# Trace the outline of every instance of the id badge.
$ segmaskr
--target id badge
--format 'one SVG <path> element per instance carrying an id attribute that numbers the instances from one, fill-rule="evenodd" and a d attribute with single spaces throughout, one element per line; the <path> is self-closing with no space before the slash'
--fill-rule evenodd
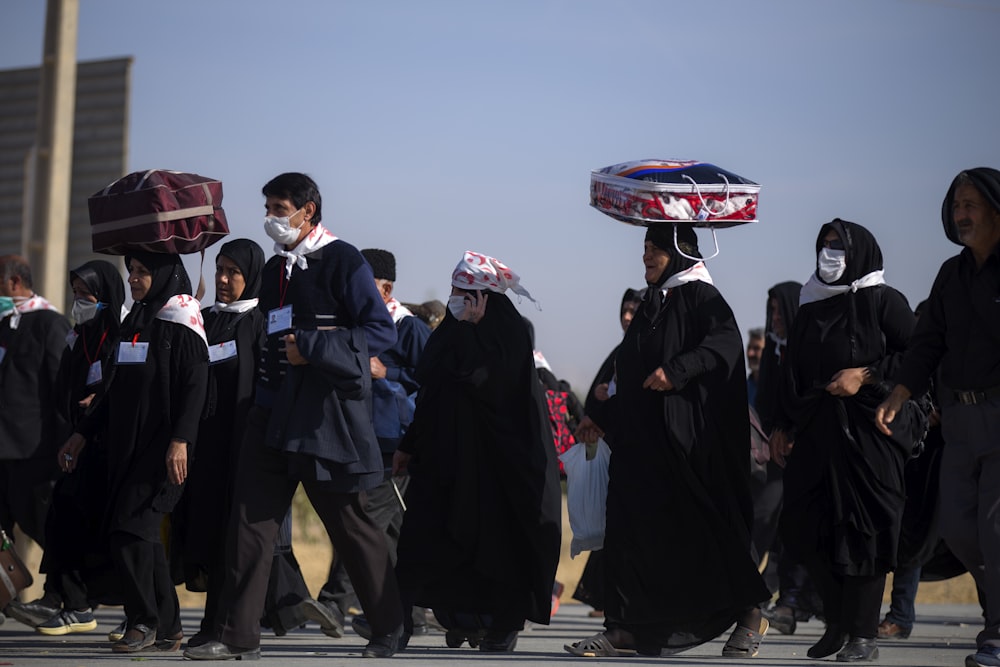
<path id="1" fill-rule="evenodd" d="M 290 304 L 281 308 L 273 309 L 268 312 L 268 321 L 267 334 L 271 335 L 292 329 L 292 305 Z"/>
<path id="2" fill-rule="evenodd" d="M 119 343 L 119 348 L 117 358 L 117 363 L 121 365 L 134 364 L 144 364 L 147 358 L 149 342 L 134 342 L 126 341 Z"/>
<path id="3" fill-rule="evenodd" d="M 86 383 L 87 387 L 100 383 L 102 380 L 102 370 L 101 361 L 98 360 L 89 365 L 87 376 Z"/>
<path id="4" fill-rule="evenodd" d="M 221 343 L 209 346 L 209 360 L 210 364 L 214 364 L 223 361 L 237 357 L 237 349 L 235 339 Z"/>

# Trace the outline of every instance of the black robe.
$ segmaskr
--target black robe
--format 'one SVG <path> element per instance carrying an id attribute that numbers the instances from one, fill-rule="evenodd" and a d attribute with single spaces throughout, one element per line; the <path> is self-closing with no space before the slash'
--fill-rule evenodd
<path id="1" fill-rule="evenodd" d="M 79 570 L 87 581 L 88 593 L 95 599 L 110 600 L 104 575 L 111 566 L 105 551 L 106 541 L 100 531 L 107 500 L 107 454 L 103 433 L 97 433 L 90 440 L 73 473 L 61 476 L 55 487 L 46 525 L 46 548 L 39 571 L 47 573 Z M 87 410 L 79 405 L 81 401 L 92 395 L 91 405 L 102 402 L 113 361 L 124 299 L 124 281 L 118 269 L 106 260 L 94 260 L 69 273 L 71 278 L 79 278 L 103 306 L 92 320 L 74 325 L 73 335 L 62 356 L 57 385 L 57 408 L 67 423 L 74 428 L 83 418 Z M 88 375 L 94 362 L 101 363 L 101 381 L 87 384 L 97 376 Z"/>
<path id="2" fill-rule="evenodd" d="M 904 499 L 903 466 L 916 441 L 923 435 L 923 418 L 909 402 L 895 424 L 893 437 L 882 435 L 874 424 L 875 411 L 890 389 L 883 379 L 890 377 L 900 360 L 916 320 L 903 295 L 886 285 L 875 285 L 802 305 L 789 334 L 785 382 L 782 388 L 782 412 L 778 425 L 791 432 L 795 444 L 784 473 L 784 506 L 780 528 L 783 543 L 800 561 L 816 563 L 839 576 L 877 576 L 895 567 Z M 838 220 L 822 227 L 819 240 L 833 224 L 847 247 L 847 271 L 836 284 L 846 285 L 882 267 L 881 253 L 872 235 L 858 224 Z M 836 397 L 825 390 L 833 375 L 844 368 L 870 367 L 875 381 L 849 397 Z"/>
<path id="3" fill-rule="evenodd" d="M 410 468 L 412 478 L 406 493 L 407 511 L 399 540 L 397 570 L 401 590 L 417 604 L 443 610 L 526 619 L 545 624 L 549 623 L 552 589 L 560 551 L 561 497 L 553 442 L 535 369 L 529 335 L 520 315 L 506 296 L 490 292 L 485 317 L 476 325 L 460 322 L 449 314 L 430 337 L 416 373 L 421 384 L 414 420 L 398 449 L 413 455 Z"/>
<path id="4" fill-rule="evenodd" d="M 152 271 L 153 282 L 145 300 L 137 303 L 122 324 L 120 341 L 149 342 L 146 362 L 139 364 L 114 364 L 104 399 L 80 425 L 78 431 L 88 438 L 104 427 L 107 445 L 109 472 L 109 505 L 105 520 L 106 532 L 122 531 L 151 542 L 160 541 L 160 521 L 164 513 L 171 511 L 182 493 L 184 485 L 172 485 L 167 478 L 165 458 L 170 441 L 175 438 L 195 444 L 205 400 L 207 381 L 207 349 L 204 341 L 188 327 L 156 318 L 156 314 L 171 296 L 190 293 L 190 283 L 178 256 L 144 254 L 138 259 Z"/>
<path id="5" fill-rule="evenodd" d="M 714 286 L 696 280 L 672 289 L 660 306 L 639 308 L 617 353 L 617 393 L 612 399 L 620 427 L 611 459 L 604 552 L 606 577 L 605 611 L 608 628 L 620 627 L 633 633 L 642 653 L 684 649 L 716 638 L 744 612 L 770 596 L 751 557 L 750 535 L 752 515 L 749 487 L 748 433 L 749 427 L 742 341 L 731 309 Z M 660 366 L 676 388 L 666 392 L 642 389 L 643 381 Z M 647 298 L 659 297 L 658 287 Z"/>
<path id="6" fill-rule="evenodd" d="M 217 311 L 207 308 L 202 310 L 209 347 L 235 341 L 236 356 L 209 364 L 205 409 L 189 469 L 190 473 L 182 499 L 173 513 L 171 563 L 176 579 L 183 578 L 190 591 L 205 591 L 208 584 L 206 579 L 223 552 L 226 520 L 230 511 L 232 484 L 247 415 L 253 402 L 258 360 L 266 340 L 266 316 L 256 307 L 240 313 Z M 218 253 L 237 264 L 245 282 L 244 289 L 237 299 L 247 301 L 258 297 L 265 258 L 262 250 L 254 241 L 237 239 L 223 245 Z"/>

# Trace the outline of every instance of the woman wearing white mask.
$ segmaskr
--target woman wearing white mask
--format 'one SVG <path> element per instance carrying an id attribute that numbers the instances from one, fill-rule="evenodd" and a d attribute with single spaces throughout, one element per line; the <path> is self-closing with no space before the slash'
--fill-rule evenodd
<path id="1" fill-rule="evenodd" d="M 43 597 L 31 602 L 12 601 L 6 613 L 46 636 L 57 636 L 94 630 L 98 627 L 91 608 L 92 601 L 106 601 L 108 591 L 101 591 L 91 585 L 101 573 L 101 565 L 110 566 L 102 540 L 100 526 L 106 503 L 107 483 L 106 442 L 100 432 L 95 438 L 87 458 L 75 475 L 60 477 L 54 489 L 45 527 L 46 546 L 41 566 L 46 575 Z M 67 344 L 61 359 L 54 400 L 59 414 L 73 427 L 83 418 L 89 406 L 103 396 L 115 342 L 118 337 L 124 297 L 124 281 L 117 267 L 103 259 L 84 263 L 69 274 L 74 298 L 72 313 L 75 326 L 66 338 Z"/>
<path id="2" fill-rule="evenodd" d="M 817 269 L 801 290 L 799 311 L 789 332 L 785 375 L 771 443 L 774 461 L 786 466 L 784 477 L 784 506 L 780 530 L 786 548 L 806 565 L 822 597 L 827 628 L 823 637 L 807 651 L 811 659 L 837 654 L 838 662 L 870 661 L 878 658 L 876 639 L 886 572 L 894 568 L 904 500 L 903 464 L 923 432 L 924 417 L 917 409 L 907 411 L 908 428 L 895 429 L 893 438 L 881 434 L 874 425 L 874 411 L 890 390 L 884 381 L 900 361 L 916 321 L 903 295 L 884 283 L 882 253 L 873 235 L 861 225 L 837 219 L 822 226 L 816 243 Z"/>
<path id="3" fill-rule="evenodd" d="M 458 648 L 464 641 L 484 652 L 513 652 L 525 620 L 548 625 L 560 540 L 560 494 L 555 451 L 532 355 L 532 345 L 526 324 L 505 291 L 532 299 L 515 273 L 495 258 L 467 251 L 453 272 L 448 315 L 429 338 L 415 373 L 421 385 L 414 419 L 393 457 L 393 474 L 412 474 L 405 498 L 407 511 L 398 542 L 397 572 L 408 627 L 411 621 L 410 605 L 429 606 L 448 630 L 447 645 Z"/>

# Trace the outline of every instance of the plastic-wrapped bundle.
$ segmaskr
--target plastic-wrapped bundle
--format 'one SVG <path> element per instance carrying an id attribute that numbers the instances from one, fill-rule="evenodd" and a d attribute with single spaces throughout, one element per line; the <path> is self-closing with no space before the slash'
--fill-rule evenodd
<path id="1" fill-rule="evenodd" d="M 756 221 L 759 184 L 709 163 L 689 160 L 643 160 L 618 164 L 593 171 L 591 178 L 591 206 L 615 219 L 630 224 L 644 226 L 660 222 L 681 222 L 703 227 L 722 228 Z"/>

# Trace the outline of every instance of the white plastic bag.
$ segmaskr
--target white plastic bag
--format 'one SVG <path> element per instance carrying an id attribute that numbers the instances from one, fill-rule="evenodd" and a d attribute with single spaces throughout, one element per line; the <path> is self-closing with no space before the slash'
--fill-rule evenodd
<path id="1" fill-rule="evenodd" d="M 558 457 L 564 464 L 567 480 L 567 501 L 570 525 L 573 535 L 570 549 L 571 559 L 583 551 L 596 551 L 602 549 L 605 532 L 605 520 L 609 473 L 610 449 L 603 439 L 597 441 L 597 452 L 593 459 L 587 461 L 585 444 L 581 442 L 574 445 Z"/>

